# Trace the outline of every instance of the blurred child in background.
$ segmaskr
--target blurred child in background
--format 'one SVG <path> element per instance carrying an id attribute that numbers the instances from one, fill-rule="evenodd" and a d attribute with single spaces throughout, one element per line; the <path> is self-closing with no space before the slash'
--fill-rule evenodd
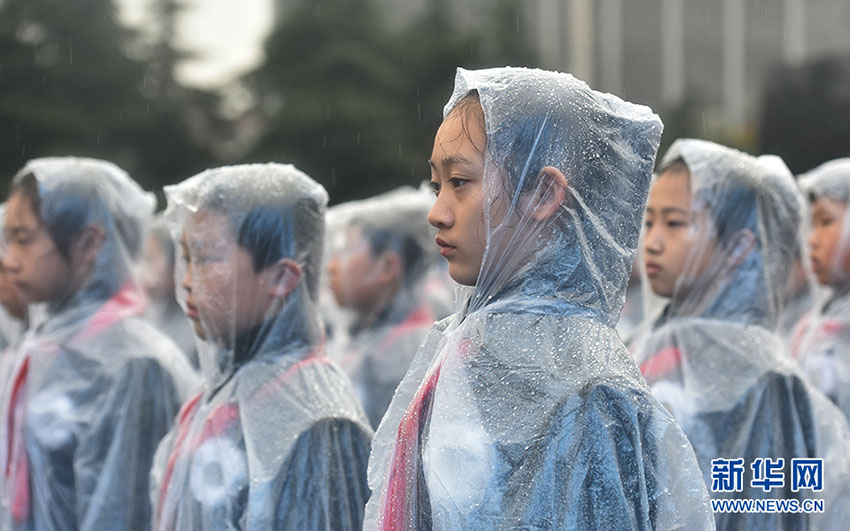
<path id="1" fill-rule="evenodd" d="M 128 175 L 111 163 L 94 159 L 50 158 L 30 161 L 15 177 L 5 213 L 4 231 L 8 244 L 2 265 L 26 303 L 43 305 L 42 318 L 34 322 L 14 353 L 13 370 L 2 400 L 3 424 L 8 430 L 0 487 L 0 526 L 4 529 L 136 529 L 149 521 L 148 475 L 156 445 L 168 430 L 182 402 L 195 385 L 195 375 L 176 346 L 141 317 L 145 301 L 132 267 L 155 202 Z"/>
<path id="2" fill-rule="evenodd" d="M 668 298 L 668 305 L 635 357 L 653 392 L 675 416 L 693 445 L 705 480 L 714 498 L 785 499 L 824 498 L 826 510 L 823 514 L 787 513 L 716 513 L 717 529 L 837 529 L 845 523 L 850 505 L 850 432 L 842 415 L 820 392 L 806 384 L 775 331 L 784 304 L 788 276 L 797 252 L 802 201 L 789 170 L 777 157 L 754 157 L 704 140 L 677 140 L 664 156 L 650 193 L 646 211 L 643 256 L 647 281 L 656 295 Z M 792 459 L 823 458 L 823 492 L 795 489 L 791 478 Z M 743 459 L 747 479 L 734 488 L 720 488 L 714 478 L 714 459 Z M 762 489 L 756 459 L 783 460 L 782 482 Z"/>
<path id="3" fill-rule="evenodd" d="M 424 290 L 424 282 L 432 267 L 436 253 L 433 229 L 427 224 L 427 214 L 433 202 L 433 195 L 410 188 L 402 188 L 367 200 L 346 203 L 337 207 L 344 210 L 344 220 L 340 223 L 334 248 L 327 266 L 329 284 L 338 305 L 349 312 L 351 323 L 347 326 L 348 339 L 343 341 L 335 355 L 354 383 L 372 425 L 376 428 L 426 334 L 434 323 L 435 317 Z"/>

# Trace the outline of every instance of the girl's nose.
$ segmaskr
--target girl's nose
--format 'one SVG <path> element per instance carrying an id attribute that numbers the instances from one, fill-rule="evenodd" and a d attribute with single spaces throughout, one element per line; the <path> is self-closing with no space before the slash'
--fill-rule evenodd
<path id="1" fill-rule="evenodd" d="M 810 250 L 815 250 L 817 247 L 819 242 L 818 240 L 816 231 L 811 231 L 808 236 L 807 241 Z"/>
<path id="2" fill-rule="evenodd" d="M 0 259 L 0 267 L 4 271 L 10 274 L 14 274 L 20 272 L 20 262 L 15 255 L 15 254 L 8 249 L 6 251 Z"/>
<path id="3" fill-rule="evenodd" d="M 454 220 L 451 210 L 448 206 L 446 200 L 442 200 L 440 196 L 438 196 L 428 215 L 428 222 L 433 226 L 439 229 L 442 228 L 448 228 L 452 226 Z"/>
<path id="4" fill-rule="evenodd" d="M 660 232 L 651 228 L 646 231 L 644 242 L 644 250 L 651 254 L 660 254 L 663 250 L 663 239 L 659 233 Z"/>
<path id="5" fill-rule="evenodd" d="M 186 264 L 184 274 L 181 283 L 181 285 L 186 292 L 192 292 L 192 271 L 191 264 Z"/>

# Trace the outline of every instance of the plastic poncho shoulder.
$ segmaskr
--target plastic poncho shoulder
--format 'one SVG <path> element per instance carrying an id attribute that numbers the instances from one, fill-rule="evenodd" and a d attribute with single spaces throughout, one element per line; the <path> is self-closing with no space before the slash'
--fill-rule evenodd
<path id="1" fill-rule="evenodd" d="M 372 449 L 369 483 L 374 493 L 368 504 L 364 529 L 554 529 L 599 528 L 712 529 L 713 522 L 693 451 L 674 420 L 649 392 L 613 327 L 622 306 L 661 128 L 660 121 L 649 110 L 594 91 L 569 75 L 533 70 L 508 68 L 477 71 L 458 70 L 454 92 L 443 114 L 448 115 L 469 91 L 477 91 L 484 112 L 487 140 L 484 174 L 484 210 L 487 244 L 476 286 L 461 291 L 459 312 L 436 325 L 425 340 L 379 428 Z M 545 197 L 540 172 L 551 165 L 567 175 L 568 197 L 554 220 L 540 221 L 523 213 L 529 197 Z M 510 175 L 504 222 L 491 216 L 490 207 L 506 191 L 497 178 Z"/>

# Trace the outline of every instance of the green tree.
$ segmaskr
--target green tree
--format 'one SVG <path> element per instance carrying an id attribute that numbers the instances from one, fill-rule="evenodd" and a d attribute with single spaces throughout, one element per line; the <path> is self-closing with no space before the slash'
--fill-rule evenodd
<path id="1" fill-rule="evenodd" d="M 403 121 L 396 103 L 404 74 L 388 53 L 389 43 L 372 0 L 304 0 L 291 5 L 291 10 L 273 31 L 265 45 L 266 63 L 248 78 L 247 83 L 253 90 L 261 112 L 266 121 L 264 134 L 247 158 L 258 161 L 273 160 L 293 163 L 324 184 L 333 198 L 339 200 L 375 193 L 381 189 L 384 182 L 398 177 L 403 166 L 400 154 L 404 147 Z"/>
<path id="2" fill-rule="evenodd" d="M 59 155 L 93 156 L 115 161 L 148 186 L 175 180 L 170 173 L 201 150 L 189 136 L 180 116 L 171 112 L 175 107 L 161 92 L 146 90 L 154 81 L 144 60 L 129 57 L 140 36 L 118 23 L 112 0 L 6 0 L 0 4 L 0 168 L 6 180 L 29 159 L 40 156 Z"/>
<path id="3" fill-rule="evenodd" d="M 390 27 L 373 0 L 301 0 L 281 14 L 279 22 L 266 43 L 266 62 L 245 80 L 258 104 L 252 115 L 264 122 L 264 132 L 246 159 L 292 162 L 328 187 L 332 203 L 364 197 L 404 184 L 415 184 L 429 178 L 426 162 L 434 134 L 442 118 L 442 107 L 450 93 L 456 66 L 475 67 L 525 63 L 532 56 L 518 27 L 516 0 L 501 0 L 473 32 L 462 28 L 447 0 L 434 0 L 406 24 Z"/>

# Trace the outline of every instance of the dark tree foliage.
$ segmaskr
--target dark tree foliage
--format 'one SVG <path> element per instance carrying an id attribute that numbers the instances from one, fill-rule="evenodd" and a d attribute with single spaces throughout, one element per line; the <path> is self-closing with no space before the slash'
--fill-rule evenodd
<path id="1" fill-rule="evenodd" d="M 118 23 L 112 0 L 4 0 L 0 5 L 0 172 L 5 183 L 29 159 L 42 156 L 63 155 L 92 156 L 112 160 L 126 169 L 145 185 L 152 186 L 177 180 L 205 162 L 208 156 L 192 136 L 180 111 L 187 105 L 155 88 L 159 80 L 152 76 L 145 57 L 132 58 L 128 55 L 138 36 Z"/>
<path id="2" fill-rule="evenodd" d="M 470 31 L 454 15 L 450 1 L 433 0 L 419 15 L 400 27 L 390 25 L 373 0 L 303 0 L 287 3 L 288 9 L 266 42 L 266 62 L 245 81 L 253 91 L 266 129 L 246 160 L 256 161 L 273 160 L 293 163 L 327 186 L 333 203 L 364 197 L 404 184 L 414 184 L 430 178 L 426 161 L 431 151 L 433 136 L 442 119 L 442 106 L 450 94 L 456 66 L 472 68 L 510 64 L 533 66 L 534 58 L 523 38 L 515 0 L 499 0 Z"/>

